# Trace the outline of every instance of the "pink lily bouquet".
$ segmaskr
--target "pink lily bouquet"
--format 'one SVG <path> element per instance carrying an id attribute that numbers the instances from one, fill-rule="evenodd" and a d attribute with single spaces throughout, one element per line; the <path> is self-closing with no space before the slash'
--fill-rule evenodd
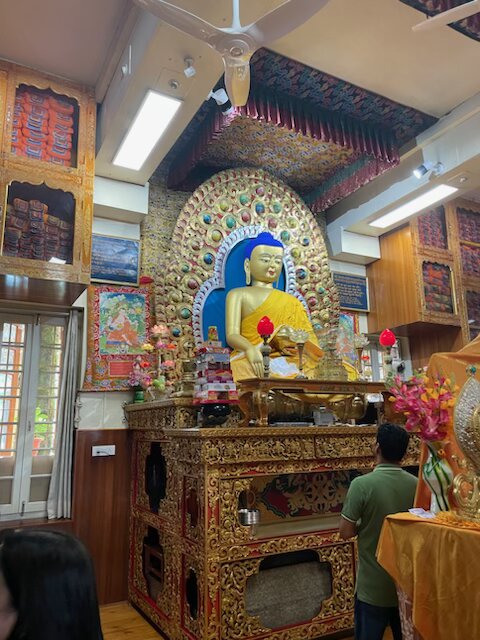
<path id="1" fill-rule="evenodd" d="M 424 372 L 419 372 L 406 381 L 402 381 L 400 376 L 395 376 L 392 384 L 388 386 L 395 411 L 403 413 L 407 417 L 405 428 L 409 431 L 418 433 L 419 437 L 426 442 L 438 442 L 444 440 L 450 431 L 452 420 L 452 408 L 455 403 L 454 395 L 458 388 L 451 380 L 442 376 L 434 379 L 428 378 Z"/>

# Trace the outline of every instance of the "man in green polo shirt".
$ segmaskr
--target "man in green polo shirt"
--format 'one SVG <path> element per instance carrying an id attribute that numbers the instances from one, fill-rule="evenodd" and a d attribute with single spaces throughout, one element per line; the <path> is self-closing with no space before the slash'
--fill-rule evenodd
<path id="1" fill-rule="evenodd" d="M 395 585 L 390 577 L 376 561 L 376 549 L 384 519 L 389 514 L 406 511 L 413 505 L 417 482 L 416 478 L 401 468 L 400 463 L 407 450 L 409 435 L 402 426 L 385 423 L 378 428 L 376 446 L 376 455 L 377 465 L 372 473 L 357 477 L 352 481 L 343 507 L 339 529 L 341 538 L 346 539 L 358 535 L 358 549 L 359 561 L 355 605 L 355 640 L 382 640 L 386 628 L 390 626 L 395 640 L 402 640 L 397 598 Z"/>

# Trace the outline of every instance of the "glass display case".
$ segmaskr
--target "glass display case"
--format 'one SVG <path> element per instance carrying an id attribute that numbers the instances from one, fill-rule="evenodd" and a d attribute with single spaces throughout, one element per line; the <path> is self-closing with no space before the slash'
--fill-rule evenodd
<path id="1" fill-rule="evenodd" d="M 473 340 L 480 332 L 480 291 L 466 290 L 466 296 L 467 318 L 470 336 L 470 340 Z"/>
<path id="2" fill-rule="evenodd" d="M 8 187 L 7 192 L 2 244 L 2 255 L 19 258 L 44 261 L 59 264 L 72 264 L 73 254 L 76 204 L 73 194 L 59 189 L 53 189 L 45 184 L 35 185 L 24 182 L 12 181 Z"/>
<path id="3" fill-rule="evenodd" d="M 65 305 L 73 304 L 90 280 L 91 242 L 92 227 L 96 105 L 93 92 L 80 85 L 5 61 L 0 61 L 0 113 L 2 124 L 0 128 L 0 198 L 1 228 L 0 251 L 0 295 L 4 299 Z"/>
<path id="4" fill-rule="evenodd" d="M 16 89 L 12 124 L 11 145 L 11 152 L 17 156 L 35 159 L 65 167 L 77 167 L 79 105 L 76 100 L 65 95 L 61 95 L 50 89 L 41 89 L 21 83 Z"/>
<path id="5" fill-rule="evenodd" d="M 441 206 L 419 216 L 418 221 L 418 227 L 419 243 L 421 247 L 445 250 L 449 248 L 446 221 L 444 208 Z"/>
<path id="6" fill-rule="evenodd" d="M 453 293 L 452 270 L 449 265 L 428 261 L 423 261 L 422 268 L 423 285 L 426 309 L 431 312 L 448 313 L 452 314 L 456 313 L 455 299 Z"/>

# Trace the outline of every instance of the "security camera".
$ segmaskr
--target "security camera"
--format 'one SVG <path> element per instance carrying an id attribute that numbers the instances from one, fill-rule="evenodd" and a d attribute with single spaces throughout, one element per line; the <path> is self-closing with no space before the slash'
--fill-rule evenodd
<path id="1" fill-rule="evenodd" d="M 196 75 L 196 70 L 193 64 L 194 62 L 193 58 L 189 57 L 188 57 L 184 59 L 185 66 L 184 71 L 184 75 L 188 78 L 190 78 Z"/>
<path id="2" fill-rule="evenodd" d="M 217 104 L 221 109 L 221 110 L 224 115 L 228 115 L 234 111 L 234 107 L 232 105 L 230 101 L 227 92 L 223 87 L 215 91 L 212 91 L 208 94 L 208 98 L 213 98 Z"/>

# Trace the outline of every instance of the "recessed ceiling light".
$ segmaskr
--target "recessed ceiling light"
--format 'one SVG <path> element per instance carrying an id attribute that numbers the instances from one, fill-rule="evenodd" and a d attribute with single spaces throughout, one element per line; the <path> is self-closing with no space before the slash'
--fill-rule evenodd
<path id="1" fill-rule="evenodd" d="M 448 185 L 441 184 L 426 192 L 392 211 L 369 223 L 370 226 L 381 228 L 386 228 L 442 200 L 456 192 L 459 189 Z"/>
<path id="2" fill-rule="evenodd" d="M 113 160 L 113 164 L 137 171 L 141 168 L 173 118 L 181 104 L 179 99 L 168 96 L 149 90 L 146 95 L 124 139 Z"/>

